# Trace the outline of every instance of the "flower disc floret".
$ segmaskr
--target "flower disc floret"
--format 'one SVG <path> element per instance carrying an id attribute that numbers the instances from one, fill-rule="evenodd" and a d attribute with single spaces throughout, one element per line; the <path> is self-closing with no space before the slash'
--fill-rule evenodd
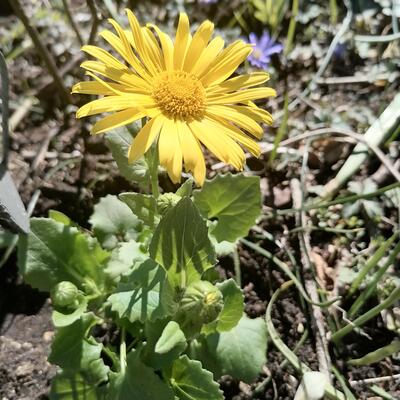
<path id="1" fill-rule="evenodd" d="M 205 91 L 201 83 L 197 77 L 184 71 L 175 71 L 173 72 L 165 72 L 155 78 L 153 86 L 153 96 L 158 106 L 163 112 L 166 115 L 173 119 L 179 119 L 188 121 L 195 118 L 198 119 L 204 115 L 206 99 Z"/>

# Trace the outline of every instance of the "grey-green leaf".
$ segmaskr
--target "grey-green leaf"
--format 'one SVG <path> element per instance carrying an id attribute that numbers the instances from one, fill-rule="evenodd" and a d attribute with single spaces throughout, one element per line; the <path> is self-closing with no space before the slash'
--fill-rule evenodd
<path id="1" fill-rule="evenodd" d="M 208 334 L 216 331 L 219 332 L 224 332 L 229 331 L 237 325 L 243 315 L 244 307 L 244 297 L 241 290 L 232 278 L 221 283 L 217 283 L 216 285 L 223 295 L 224 306 L 216 321 L 203 327 L 202 332 Z"/>
<path id="2" fill-rule="evenodd" d="M 108 301 L 111 305 L 111 309 L 116 312 L 121 319 L 126 318 L 131 322 L 138 321 L 144 322 L 147 320 L 153 320 L 164 317 L 165 312 L 163 306 L 160 300 L 160 291 L 165 279 L 165 273 L 153 260 L 149 259 L 136 267 L 129 277 L 127 282 L 120 283 L 117 288 L 114 294 L 109 297 Z"/>
<path id="3" fill-rule="evenodd" d="M 174 396 L 173 392 L 170 388 L 153 370 L 141 362 L 138 351 L 132 351 L 127 358 L 127 365 L 125 374 L 120 373 L 111 375 L 111 387 L 108 399 L 113 400 L 174 400 Z"/>
<path id="4" fill-rule="evenodd" d="M 95 205 L 93 213 L 89 220 L 96 236 L 103 245 L 105 247 L 109 249 L 115 248 L 119 241 L 128 241 L 136 238 L 140 223 L 139 219 L 133 214 L 129 207 L 116 196 L 112 195 L 108 195 L 103 198 Z"/>
<path id="5" fill-rule="evenodd" d="M 122 176 L 129 181 L 136 182 L 146 187 L 149 183 L 149 173 L 148 166 L 144 158 L 141 158 L 131 165 L 128 161 L 128 151 L 133 139 L 131 135 L 125 127 L 106 134 L 106 139 L 112 153 L 114 159 Z"/>
<path id="6" fill-rule="evenodd" d="M 185 355 L 184 355 L 174 362 L 172 369 L 172 374 L 171 383 L 176 395 L 179 400 L 224 400 L 223 394 L 219 387 L 218 383 L 213 380 L 213 374 L 210 372 L 204 369 L 199 361 L 190 359 Z"/>
<path id="7" fill-rule="evenodd" d="M 202 215 L 209 219 L 217 219 L 218 222 L 211 232 L 219 242 L 224 241 L 234 242 L 240 238 L 246 236 L 249 230 L 254 224 L 261 211 L 261 201 L 260 182 L 258 177 L 250 176 L 226 174 L 227 175 L 217 175 L 214 179 L 206 181 L 202 189 L 194 192 L 194 200 Z"/>
<path id="8" fill-rule="evenodd" d="M 50 400 L 106 400 L 102 389 L 99 388 L 92 384 L 88 383 L 86 379 L 80 374 L 72 374 L 60 373 L 53 378 L 51 384 L 51 388 L 49 396 Z"/>
<path id="9" fill-rule="evenodd" d="M 186 344 L 186 339 L 184 334 L 180 328 L 178 323 L 174 321 L 170 321 L 165 327 L 162 333 L 155 346 L 155 352 L 159 354 L 165 354 L 175 349 L 178 351 L 178 354 L 183 351 L 186 347 L 187 343 Z"/>
<path id="10" fill-rule="evenodd" d="M 100 321 L 93 313 L 88 313 L 81 316 L 81 318 L 70 325 L 58 329 L 54 340 L 52 346 L 51 352 L 49 356 L 49 362 L 60 366 L 64 372 L 73 373 L 83 373 L 86 379 L 91 383 L 96 384 L 107 379 L 108 367 L 105 366 L 100 356 L 102 348 L 102 344 L 96 342 L 94 338 L 90 337 L 88 333 L 91 327 Z"/>
<path id="11" fill-rule="evenodd" d="M 157 208 L 157 204 L 155 199 L 153 196 L 149 195 L 131 192 L 132 193 L 123 193 L 118 196 L 132 211 L 139 219 L 149 227 L 153 227 L 156 222 L 158 222 Z"/>
<path id="12" fill-rule="evenodd" d="M 97 240 L 71 226 L 67 226 L 62 223 L 46 218 L 32 218 L 30 226 L 31 230 L 29 235 L 20 237 L 18 249 L 18 264 L 25 281 L 35 288 L 45 291 L 50 291 L 59 281 L 71 281 L 80 289 L 85 290 L 85 280 L 90 279 L 98 286 L 103 284 L 104 278 L 104 266 L 109 257 L 109 253 L 101 248 Z"/>
<path id="13" fill-rule="evenodd" d="M 199 280 L 203 272 L 212 267 L 215 262 L 215 256 L 214 249 L 209 239 L 206 223 L 189 197 L 184 197 L 172 208 L 166 213 L 157 227 L 150 244 L 150 256 L 166 269 L 168 278 L 173 286 L 178 286 L 187 285 L 195 281 Z"/>
<path id="14" fill-rule="evenodd" d="M 250 384 L 257 377 L 266 361 L 267 337 L 265 322 L 262 318 L 250 319 L 244 314 L 238 324 L 231 330 L 227 332 L 211 334 L 205 338 L 201 345 L 195 348 L 194 355 L 203 362 L 203 366 L 212 371 L 218 377 L 227 374 Z"/>

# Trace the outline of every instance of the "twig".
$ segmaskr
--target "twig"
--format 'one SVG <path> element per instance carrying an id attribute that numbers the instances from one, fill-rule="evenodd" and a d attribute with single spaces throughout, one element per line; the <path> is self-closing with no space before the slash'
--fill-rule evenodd
<path id="1" fill-rule="evenodd" d="M 352 76 L 333 77 L 321 78 L 317 79 L 317 84 L 322 85 L 320 84 L 330 85 L 341 84 L 345 84 L 370 83 L 376 81 L 393 79 L 399 75 L 397 72 L 390 72 L 392 73 L 370 74 L 360 74 Z"/>
<path id="2" fill-rule="evenodd" d="M 360 380 L 353 380 L 349 381 L 349 382 L 352 387 L 362 384 L 378 383 L 383 382 L 400 379 L 400 374 L 393 374 L 395 375 L 388 376 L 376 377 L 372 378 L 368 378 Z"/>
<path id="3" fill-rule="evenodd" d="M 99 24 L 99 20 L 97 14 L 96 6 L 94 0 L 86 0 L 92 16 L 93 22 L 92 20 L 92 25 L 88 40 L 88 44 L 93 44 L 98 28 Z"/>
<path id="4" fill-rule="evenodd" d="M 385 35 L 381 36 L 363 35 L 355 35 L 354 38 L 356 41 L 371 42 L 386 42 L 393 41 L 399 39 L 400 39 L 400 33 L 395 33 L 393 34 Z"/>
<path id="5" fill-rule="evenodd" d="M 324 322 L 324 318 L 320 308 L 314 305 L 310 305 L 313 329 L 316 339 L 316 351 L 320 370 L 326 377 L 331 384 L 332 379 L 330 373 L 331 369 L 331 363 L 325 329 Z M 313 302 L 318 302 L 319 298 L 315 280 L 306 277 L 314 271 L 309 256 L 311 253 L 310 238 L 308 233 L 303 230 L 298 233 L 298 237 L 300 246 L 303 269 L 306 275 L 305 282 L 306 291 Z M 300 181 L 296 179 L 292 179 L 290 184 L 293 198 L 293 205 L 297 208 L 302 209 L 304 198 L 304 181 L 302 186 L 300 185 Z M 306 216 L 304 212 L 301 211 L 296 214 L 296 226 L 301 226 L 303 229 L 307 224 Z M 304 160 L 306 163 L 306 156 Z"/>
<path id="6" fill-rule="evenodd" d="M 69 104 L 73 102 L 72 98 L 64 83 L 62 78 L 52 56 L 42 42 L 39 34 L 35 27 L 31 25 L 29 20 L 22 7 L 19 0 L 13 0 L 10 4 L 14 11 L 25 27 L 33 42 L 36 48 L 43 60 L 49 72 L 52 76 L 55 82 L 59 89 L 61 98 L 64 104 Z"/>
<path id="7" fill-rule="evenodd" d="M 78 27 L 76 24 L 74 19 L 71 13 L 67 0 L 62 0 L 63 6 L 68 20 L 71 26 L 74 31 L 79 42 L 82 47 L 84 43 Z"/>

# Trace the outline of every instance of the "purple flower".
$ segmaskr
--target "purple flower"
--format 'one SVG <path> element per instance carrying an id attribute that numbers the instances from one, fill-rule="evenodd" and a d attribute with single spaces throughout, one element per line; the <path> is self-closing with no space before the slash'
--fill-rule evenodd
<path id="1" fill-rule="evenodd" d="M 264 31 L 261 37 L 259 39 L 255 33 L 250 33 L 249 38 L 249 43 L 254 45 L 253 51 L 248 59 L 251 65 L 262 69 L 266 69 L 270 62 L 272 54 L 279 54 L 283 50 L 283 46 L 272 39 L 267 31 Z"/>
<path id="2" fill-rule="evenodd" d="M 219 0 L 199 0 L 200 3 L 205 4 L 213 4 L 217 2 Z"/>

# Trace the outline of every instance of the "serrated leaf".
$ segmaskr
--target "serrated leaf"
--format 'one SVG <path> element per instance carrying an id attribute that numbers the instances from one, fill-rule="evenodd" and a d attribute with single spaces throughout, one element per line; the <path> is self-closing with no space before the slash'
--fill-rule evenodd
<path id="1" fill-rule="evenodd" d="M 58 328 L 52 345 L 51 352 L 48 358 L 50 362 L 59 366 L 67 373 L 82 373 L 87 381 L 93 384 L 96 384 L 107 379 L 108 367 L 105 366 L 103 360 L 99 357 L 102 349 L 102 344 L 96 342 L 94 338 L 88 336 L 89 329 L 100 321 L 93 313 L 88 313 L 81 316 L 81 318 L 68 326 Z"/>
<path id="2" fill-rule="evenodd" d="M 206 181 L 202 189 L 194 192 L 194 201 L 203 216 L 209 219 L 216 219 L 219 221 L 212 230 L 211 233 L 219 242 L 224 241 L 234 242 L 238 239 L 247 235 L 249 230 L 254 224 L 261 211 L 261 197 L 259 177 L 227 174 L 225 175 L 217 175 L 214 179 Z"/>
<path id="3" fill-rule="evenodd" d="M 121 243 L 112 251 L 111 256 L 104 271 L 108 278 L 114 283 L 118 283 L 121 278 L 122 277 L 132 272 L 134 267 L 148 259 L 148 255 L 143 251 L 141 244 L 133 240 L 129 241 L 130 242 Z"/>
<path id="4" fill-rule="evenodd" d="M 165 354 L 175 349 L 178 355 L 185 349 L 187 344 L 185 336 L 181 329 L 180 330 L 179 324 L 174 321 L 170 321 L 165 327 L 162 333 L 155 346 L 155 352 L 159 354 Z"/>
<path id="5" fill-rule="evenodd" d="M 112 195 L 108 195 L 102 199 L 94 206 L 94 212 L 90 218 L 89 221 L 92 226 L 95 235 L 105 248 L 110 249 L 114 248 L 118 243 L 120 241 L 128 241 L 136 238 L 140 225 L 139 219 L 133 214 L 129 207 L 116 196 Z"/>
<path id="6" fill-rule="evenodd" d="M 150 246 L 150 256 L 167 270 L 167 275 L 171 285 L 176 287 L 189 284 L 200 279 L 203 272 L 212 267 L 215 262 L 215 258 L 214 249 L 208 237 L 208 230 L 205 222 L 202 218 L 194 204 L 188 197 L 184 197 L 172 208 L 167 212 L 155 230 Z"/>
<path id="7" fill-rule="evenodd" d="M 133 139 L 130 133 L 124 128 L 114 132 L 110 132 L 106 134 L 106 139 L 112 153 L 114 159 L 122 176 L 129 181 L 135 182 L 147 186 L 149 183 L 149 172 L 147 163 L 143 157 L 131 165 L 128 161 L 128 151 Z"/>
<path id="8" fill-rule="evenodd" d="M 223 394 L 219 387 L 218 383 L 214 381 L 212 373 L 204 369 L 199 361 L 190 359 L 185 355 L 184 355 L 174 362 L 172 369 L 172 374 L 171 383 L 176 395 L 179 400 L 224 400 Z"/>
<path id="9" fill-rule="evenodd" d="M 241 290 L 232 278 L 221 283 L 217 283 L 216 285 L 223 295 L 224 306 L 216 321 L 203 327 L 202 332 L 208 334 L 216 331 L 219 332 L 224 332 L 229 331 L 237 325 L 243 315 L 244 307 L 244 297 Z"/>
<path id="10" fill-rule="evenodd" d="M 120 200 L 124 202 L 139 219 L 145 224 L 150 227 L 153 227 L 158 221 L 157 208 L 157 204 L 154 196 L 137 193 L 132 192 L 130 193 L 123 193 L 119 195 Z"/>
<path id="11" fill-rule="evenodd" d="M 80 232 L 77 228 L 65 225 L 48 218 L 31 218 L 30 234 L 20 238 L 18 248 L 18 264 L 22 275 L 27 283 L 40 290 L 49 291 L 60 281 L 70 281 L 83 291 L 85 288 L 85 282 L 88 278 L 101 287 L 104 280 L 104 266 L 109 257 L 109 253 L 101 248 L 97 240 L 84 233 Z"/>
<path id="12" fill-rule="evenodd" d="M 238 324 L 231 330 L 227 332 L 212 334 L 208 336 L 196 346 L 192 346 L 191 350 L 191 354 L 202 362 L 203 366 L 210 370 L 218 377 L 226 374 L 250 384 L 257 377 L 266 361 L 267 337 L 265 322 L 262 318 L 250 319 L 244 314 Z"/>
<path id="13" fill-rule="evenodd" d="M 148 259 L 137 267 L 130 275 L 127 282 L 120 283 L 117 288 L 114 294 L 109 297 L 108 301 L 111 305 L 111 309 L 116 312 L 121 319 L 126 318 L 131 322 L 138 321 L 144 322 L 147 320 L 153 320 L 163 317 L 165 313 L 162 302 L 160 300 L 160 291 L 165 279 L 165 273 L 153 260 Z"/>
<path id="14" fill-rule="evenodd" d="M 173 392 L 170 388 L 153 370 L 141 362 L 138 351 L 132 351 L 127 358 L 127 365 L 125 374 L 111 374 L 111 387 L 108 399 L 113 400 L 174 400 L 174 396 Z"/>
<path id="15" fill-rule="evenodd" d="M 59 328 L 67 326 L 72 324 L 79 319 L 80 319 L 84 312 L 86 311 L 88 303 L 86 298 L 82 296 L 82 298 L 79 305 L 73 312 L 69 313 L 64 313 L 55 309 L 52 314 L 52 321 L 55 327 Z"/>
<path id="16" fill-rule="evenodd" d="M 177 188 L 176 195 L 183 197 L 187 196 L 191 196 L 192 194 L 193 183 L 193 179 L 192 178 L 188 178 L 178 189 Z"/>
<path id="17" fill-rule="evenodd" d="M 103 390 L 86 381 L 86 379 L 80 374 L 73 374 L 59 373 L 52 379 L 51 388 L 49 395 L 50 400 L 105 400 L 106 398 L 104 395 Z"/>

